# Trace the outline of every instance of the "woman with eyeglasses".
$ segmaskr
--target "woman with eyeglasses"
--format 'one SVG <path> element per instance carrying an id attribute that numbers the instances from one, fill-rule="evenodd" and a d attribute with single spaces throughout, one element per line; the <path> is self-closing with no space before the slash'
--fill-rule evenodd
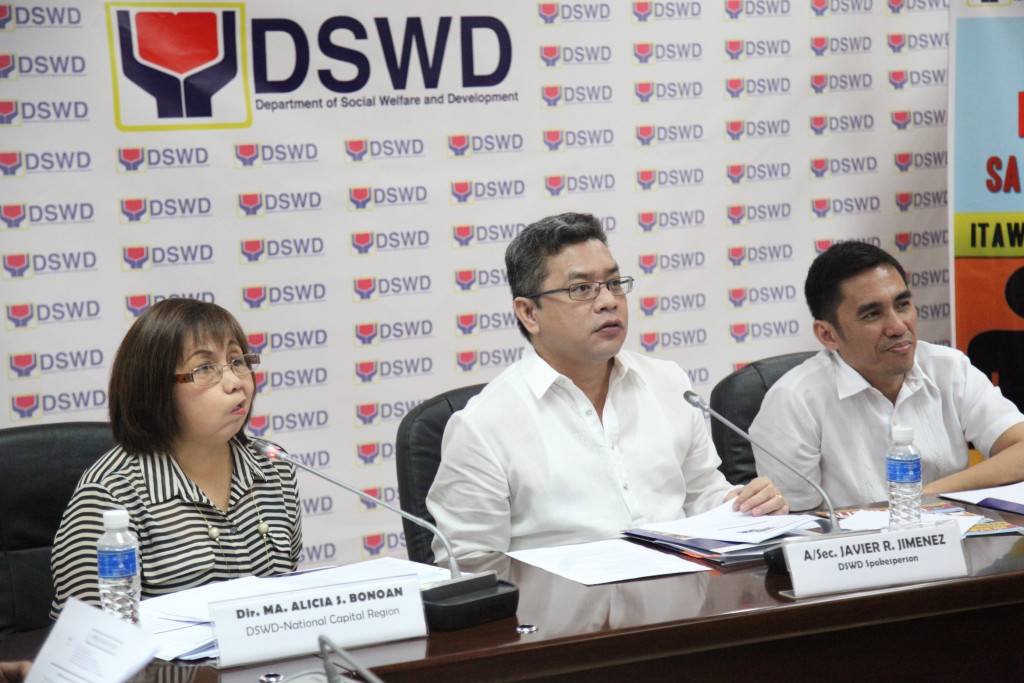
<path id="1" fill-rule="evenodd" d="M 176 297 L 159 302 L 142 314 L 129 329 L 114 358 L 109 387 L 109 414 L 116 445 L 84 473 L 65 512 L 54 542 L 51 561 L 56 594 L 50 616 L 56 618 L 69 596 L 99 606 L 96 546 L 103 529 L 103 511 L 123 507 L 130 515 L 130 529 L 139 539 L 143 599 L 247 575 L 266 576 L 295 570 L 302 546 L 300 511 L 294 470 L 285 462 L 267 459 L 243 432 L 252 412 L 255 384 L 253 374 L 260 356 L 249 352 L 247 337 L 231 313 L 214 304 Z"/>

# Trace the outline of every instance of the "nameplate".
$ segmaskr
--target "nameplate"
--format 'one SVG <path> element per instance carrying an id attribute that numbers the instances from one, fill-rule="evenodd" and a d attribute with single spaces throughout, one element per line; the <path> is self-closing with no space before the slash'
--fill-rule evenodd
<path id="1" fill-rule="evenodd" d="M 427 632 L 418 579 L 415 574 L 268 594 L 262 596 L 211 603 L 210 612 L 214 636 L 217 641 L 221 666 L 227 667 L 317 652 L 319 635 L 326 635 L 340 647 L 350 647 L 422 636 Z"/>
<path id="2" fill-rule="evenodd" d="M 965 576 L 968 571 L 958 527 L 953 521 L 937 524 L 927 524 L 896 530 L 829 536 L 818 539 L 793 539 L 783 542 L 783 550 L 789 569 L 795 597 L 801 597 Z"/>

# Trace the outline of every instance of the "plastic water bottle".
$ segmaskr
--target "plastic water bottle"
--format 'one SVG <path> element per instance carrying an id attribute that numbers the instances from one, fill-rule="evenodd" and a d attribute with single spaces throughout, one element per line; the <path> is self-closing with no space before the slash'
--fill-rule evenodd
<path id="1" fill-rule="evenodd" d="M 889 489 L 889 528 L 893 529 L 919 523 L 921 514 L 920 502 L 922 485 L 921 480 L 921 456 L 913 445 L 913 428 L 909 426 L 897 426 L 892 429 L 893 441 L 886 454 L 886 470 Z"/>
<path id="2" fill-rule="evenodd" d="M 103 611 L 119 618 L 124 621 L 135 624 L 139 624 L 139 606 L 141 589 L 140 566 L 138 555 L 138 539 L 128 530 L 129 516 L 125 509 L 112 509 L 104 512 L 103 519 L 105 532 L 98 541 L 97 548 L 99 593 Z"/>

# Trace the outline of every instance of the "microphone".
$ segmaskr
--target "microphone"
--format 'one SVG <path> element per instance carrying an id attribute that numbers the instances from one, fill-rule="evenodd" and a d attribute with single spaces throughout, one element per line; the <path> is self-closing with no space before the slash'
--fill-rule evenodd
<path id="1" fill-rule="evenodd" d="M 453 631 L 515 615 L 518 604 L 518 588 L 512 583 L 498 579 L 496 572 L 491 570 L 468 576 L 462 575 L 448 539 L 431 523 L 396 507 L 307 465 L 295 459 L 281 447 L 267 440 L 248 437 L 256 450 L 271 460 L 279 460 L 317 476 L 372 503 L 379 505 L 428 530 L 440 539 L 448 554 L 448 561 L 451 579 L 421 591 L 427 622 L 431 631 Z"/>
<path id="2" fill-rule="evenodd" d="M 340 658 L 346 668 L 358 675 L 358 677 L 367 683 L 384 683 L 380 678 L 353 658 L 348 652 L 334 643 L 326 635 L 319 635 L 318 642 L 327 683 L 341 683 L 345 680 L 351 679 L 341 677 L 329 656 L 332 652 Z"/>
<path id="3" fill-rule="evenodd" d="M 781 464 L 809 484 L 820 494 L 828 509 L 830 526 L 829 533 L 838 533 L 840 529 L 831 499 L 819 485 L 797 470 L 784 460 L 753 439 L 749 434 L 739 428 L 726 418 L 708 406 L 701 396 L 691 390 L 687 390 L 684 394 L 684 398 L 690 405 L 703 410 L 713 416 L 727 427 L 752 445 L 756 446 L 766 453 L 777 462 Z"/>

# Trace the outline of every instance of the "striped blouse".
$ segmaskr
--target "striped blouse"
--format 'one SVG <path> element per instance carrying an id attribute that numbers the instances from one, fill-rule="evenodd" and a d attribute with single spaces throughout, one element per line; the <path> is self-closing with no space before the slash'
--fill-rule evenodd
<path id="1" fill-rule="evenodd" d="M 54 542 L 51 565 L 56 592 L 50 616 L 55 619 L 70 595 L 99 606 L 96 544 L 103 531 L 102 515 L 107 508 L 124 507 L 130 514 L 130 529 L 139 539 L 143 599 L 242 576 L 267 576 L 296 570 L 302 546 L 300 513 L 295 472 L 287 462 L 270 460 L 249 450 L 236 436 L 231 442 L 233 469 L 228 512 L 221 512 L 183 472 L 170 455 L 132 455 L 115 446 L 84 473 L 64 514 Z M 257 528 L 261 520 L 270 526 L 267 535 L 261 535 Z M 219 529 L 219 538 L 212 540 L 208 527 Z"/>

